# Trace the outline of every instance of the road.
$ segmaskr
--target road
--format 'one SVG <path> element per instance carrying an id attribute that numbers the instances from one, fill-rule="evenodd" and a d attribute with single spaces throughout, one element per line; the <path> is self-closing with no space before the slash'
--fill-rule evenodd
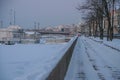
<path id="1" fill-rule="evenodd" d="M 104 45 L 94 41 L 88 38 L 84 37 L 80 37 L 77 42 L 77 45 L 75 47 L 71 61 L 69 66 L 68 71 L 66 75 L 65 80 L 120 80 L 120 52 Z"/>

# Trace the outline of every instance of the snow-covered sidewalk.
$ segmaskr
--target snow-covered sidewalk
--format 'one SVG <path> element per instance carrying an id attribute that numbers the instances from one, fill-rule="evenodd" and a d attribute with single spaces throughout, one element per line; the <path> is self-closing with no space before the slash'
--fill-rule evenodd
<path id="1" fill-rule="evenodd" d="M 65 80 L 120 80 L 120 52 L 117 51 L 108 47 L 103 44 L 99 44 L 99 43 L 92 40 L 88 38 L 84 37 L 80 37 L 78 40 L 77 44 L 74 51 L 71 61 L 67 74 L 65 78 Z"/>

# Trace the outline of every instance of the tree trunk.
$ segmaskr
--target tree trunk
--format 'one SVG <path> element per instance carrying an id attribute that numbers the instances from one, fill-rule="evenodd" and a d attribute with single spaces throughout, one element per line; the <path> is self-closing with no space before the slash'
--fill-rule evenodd
<path id="1" fill-rule="evenodd" d="M 113 33 L 114 21 L 114 8 L 115 0 L 111 0 L 113 1 L 112 4 L 112 25 L 110 29 L 110 39 L 112 42 L 113 37 Z"/>
<path id="2" fill-rule="evenodd" d="M 94 20 L 92 21 L 93 27 L 93 35 L 95 38 L 95 25 Z"/>
<path id="3" fill-rule="evenodd" d="M 107 40 L 110 40 L 110 36 L 111 24 L 111 20 L 108 7 L 108 4 L 106 0 L 102 0 L 103 2 L 106 15 L 108 23 L 107 36 Z"/>
<path id="4" fill-rule="evenodd" d="M 91 24 L 89 22 L 89 36 L 91 36 Z"/>
<path id="5" fill-rule="evenodd" d="M 98 26 L 97 21 L 96 19 L 95 23 L 96 21 L 95 25 L 96 23 L 95 28 L 95 37 L 97 37 L 98 36 L 97 31 L 97 24 Z"/>

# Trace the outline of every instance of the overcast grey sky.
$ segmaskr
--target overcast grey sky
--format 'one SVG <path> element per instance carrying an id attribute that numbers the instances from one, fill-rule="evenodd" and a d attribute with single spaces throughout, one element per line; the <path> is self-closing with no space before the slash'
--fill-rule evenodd
<path id="1" fill-rule="evenodd" d="M 55 26 L 62 24 L 68 24 L 79 23 L 81 20 L 81 14 L 77 11 L 75 7 L 79 6 L 78 5 L 78 4 L 82 4 L 83 0 L 9 0 L 9 2 L 5 1 L 7 2 L 2 6 L 5 6 L 1 8 L 3 8 L 0 12 L 1 12 L 0 19 L 1 21 L 2 19 L 4 23 L 4 27 L 5 26 L 9 25 L 10 19 L 10 11 L 11 9 L 15 9 L 16 13 L 16 24 L 20 25 L 27 28 L 30 28 L 34 26 L 34 22 L 37 21 L 35 22 L 40 22 L 40 27 Z"/>

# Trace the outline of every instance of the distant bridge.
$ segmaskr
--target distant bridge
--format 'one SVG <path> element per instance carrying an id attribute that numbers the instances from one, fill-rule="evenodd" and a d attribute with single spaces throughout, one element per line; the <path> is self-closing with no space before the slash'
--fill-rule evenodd
<path id="1" fill-rule="evenodd" d="M 68 32 L 62 32 L 50 31 L 44 31 L 32 29 L 26 29 L 25 31 L 33 32 L 37 32 L 41 34 L 41 35 L 48 34 L 57 34 L 66 35 L 70 35 L 70 33 Z"/>

